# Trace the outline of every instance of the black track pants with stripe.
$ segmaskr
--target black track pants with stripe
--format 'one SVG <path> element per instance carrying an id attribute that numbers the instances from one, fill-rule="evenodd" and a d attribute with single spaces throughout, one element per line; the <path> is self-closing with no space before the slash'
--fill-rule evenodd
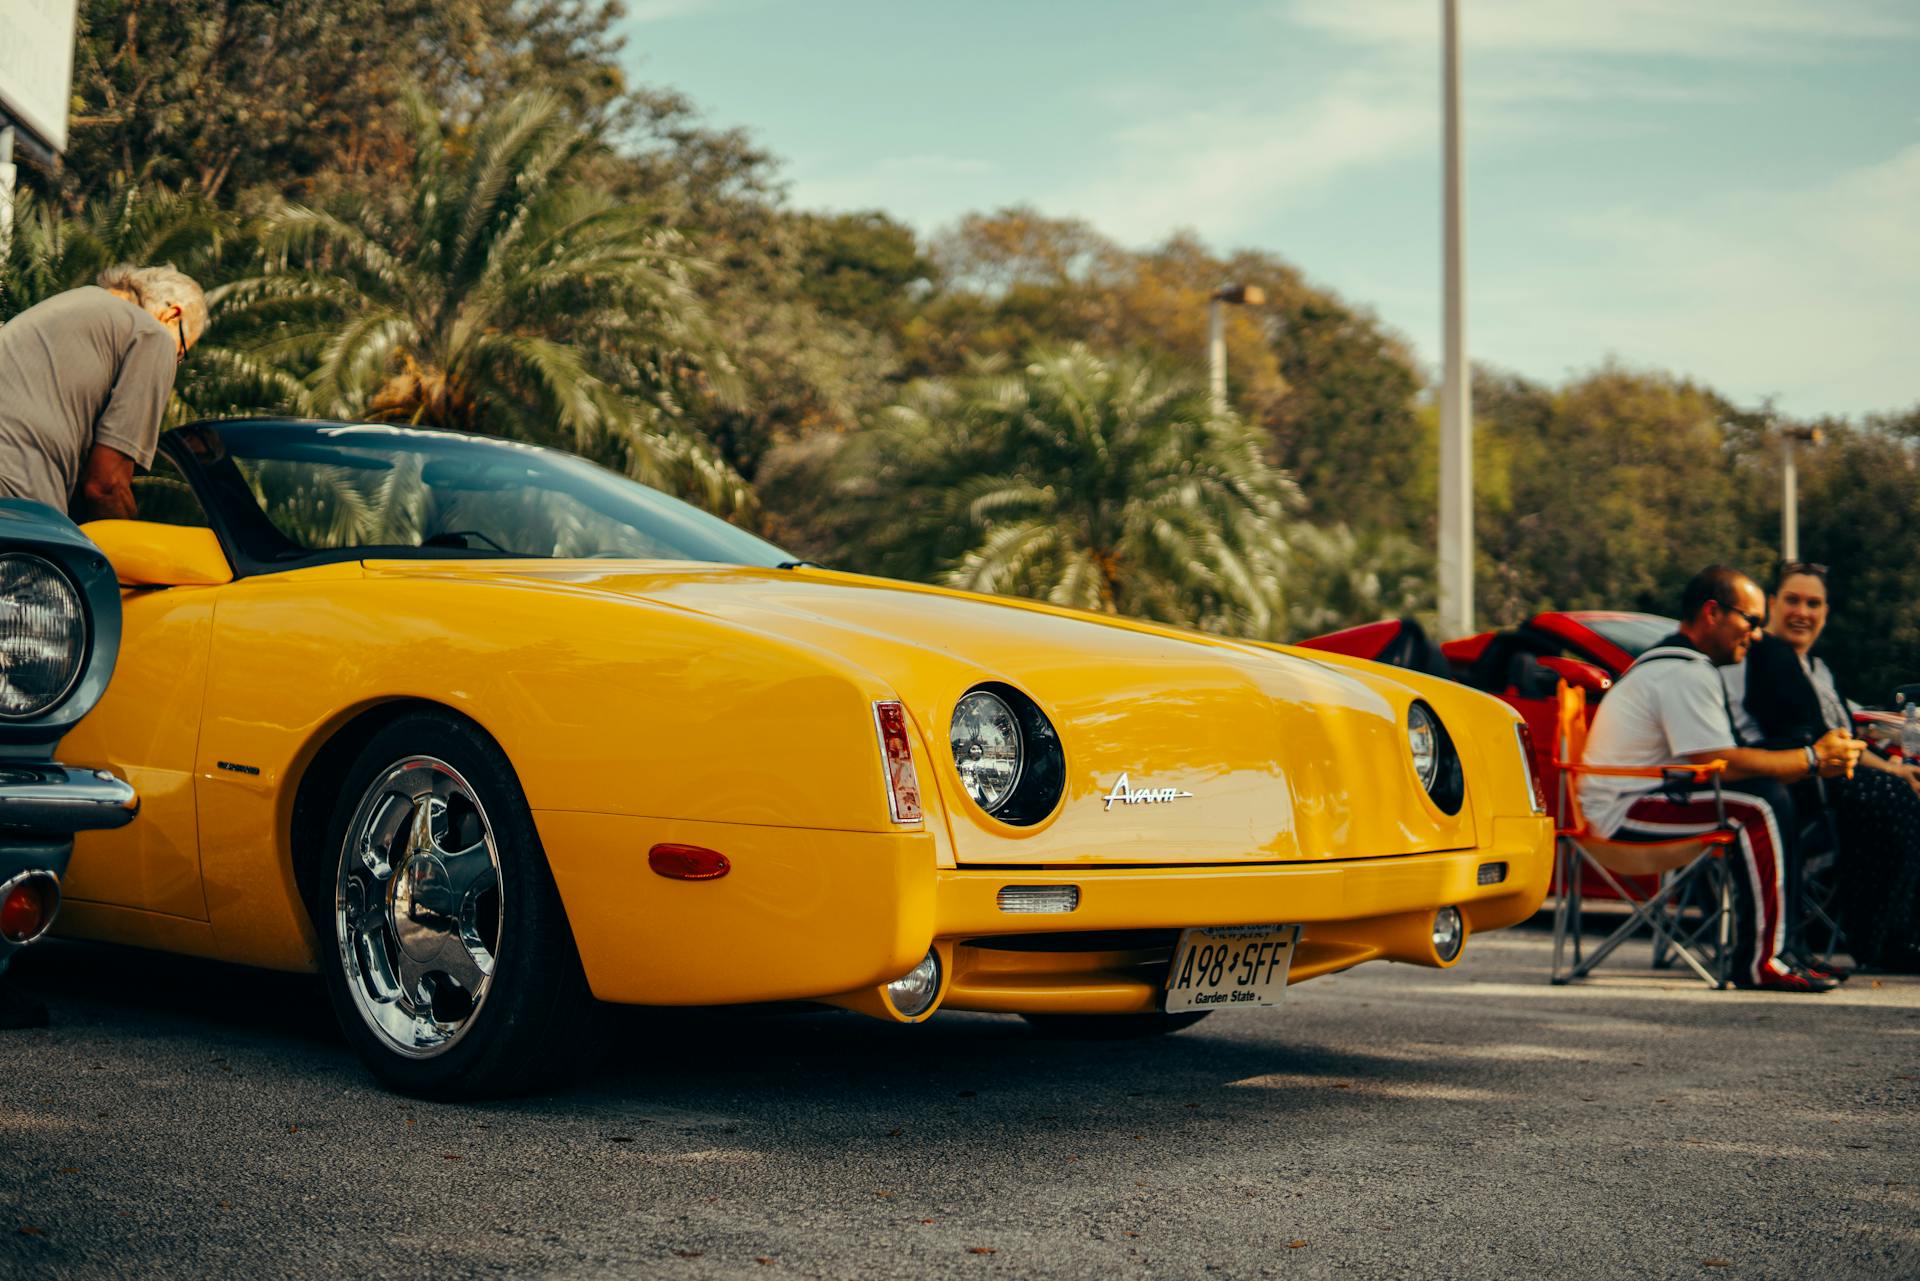
<path id="1" fill-rule="evenodd" d="M 1785 787 L 1771 780 L 1751 779 L 1723 787 L 1726 821 L 1738 834 L 1728 853 L 1735 913 L 1732 971 L 1737 981 L 1758 982 L 1765 972 L 1785 972 L 1775 956 L 1783 949 L 1787 926 L 1786 868 L 1799 866 L 1793 845 L 1797 832 L 1794 805 Z M 1678 802 L 1659 792 L 1639 799 L 1632 804 L 1612 839 L 1624 842 L 1669 841 L 1714 830 L 1719 822 L 1712 789 L 1697 789 Z"/>

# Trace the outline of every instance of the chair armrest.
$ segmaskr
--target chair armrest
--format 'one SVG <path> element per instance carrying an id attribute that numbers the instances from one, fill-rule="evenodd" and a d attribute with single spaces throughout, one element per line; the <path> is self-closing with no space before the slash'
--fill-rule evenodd
<path id="1" fill-rule="evenodd" d="M 1642 767 L 1589 765 L 1556 760 L 1554 765 L 1562 771 L 1576 775 L 1584 774 L 1614 777 L 1640 777 L 1674 782 L 1676 778 L 1697 783 L 1725 771 L 1727 761 L 1717 759 L 1703 764 L 1675 765 Z"/>

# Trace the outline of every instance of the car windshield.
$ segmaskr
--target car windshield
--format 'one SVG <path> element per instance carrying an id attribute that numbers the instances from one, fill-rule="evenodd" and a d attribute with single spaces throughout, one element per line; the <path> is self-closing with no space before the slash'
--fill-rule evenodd
<path id="1" fill-rule="evenodd" d="M 609 557 L 770 566 L 792 562 L 788 553 L 688 504 L 570 455 L 513 442 L 386 425 L 256 422 L 196 426 L 177 433 L 228 513 L 232 532 L 256 560 L 281 562 L 324 553 L 428 549 L 446 557 Z"/>
<path id="2" fill-rule="evenodd" d="M 1605 617 L 1587 617 L 1580 620 L 1590 629 L 1635 658 L 1678 629 L 1677 620 L 1657 616 L 1636 614 Z"/>

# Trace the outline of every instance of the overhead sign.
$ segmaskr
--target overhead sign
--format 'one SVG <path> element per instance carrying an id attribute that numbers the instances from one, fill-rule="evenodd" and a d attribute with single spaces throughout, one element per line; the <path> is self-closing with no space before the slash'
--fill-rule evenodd
<path id="1" fill-rule="evenodd" d="M 77 0 L 3 0 L 4 20 L 0 20 L 0 109 L 10 121 L 30 131 L 40 143 L 59 153 L 67 146 Z"/>

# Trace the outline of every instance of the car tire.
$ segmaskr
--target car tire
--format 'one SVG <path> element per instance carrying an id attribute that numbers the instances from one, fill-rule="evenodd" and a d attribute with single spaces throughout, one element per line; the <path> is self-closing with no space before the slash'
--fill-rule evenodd
<path id="1" fill-rule="evenodd" d="M 405 713 L 376 732 L 347 772 L 323 848 L 316 919 L 326 987 L 345 1037 L 377 1077 L 398 1092 L 438 1100 L 465 1100 L 519 1093 L 560 1079 L 582 1065 L 596 1039 L 590 1028 L 594 1010 L 568 923 L 519 782 L 501 750 L 477 726 L 448 714 L 422 711 Z"/>
<path id="2" fill-rule="evenodd" d="M 1021 1016 L 1039 1033 L 1052 1038 L 1076 1040 L 1111 1040 L 1140 1039 L 1171 1034 L 1193 1026 L 1212 1012 L 1203 1010 L 1176 1013 L 1096 1014 L 1025 1014 Z"/>

